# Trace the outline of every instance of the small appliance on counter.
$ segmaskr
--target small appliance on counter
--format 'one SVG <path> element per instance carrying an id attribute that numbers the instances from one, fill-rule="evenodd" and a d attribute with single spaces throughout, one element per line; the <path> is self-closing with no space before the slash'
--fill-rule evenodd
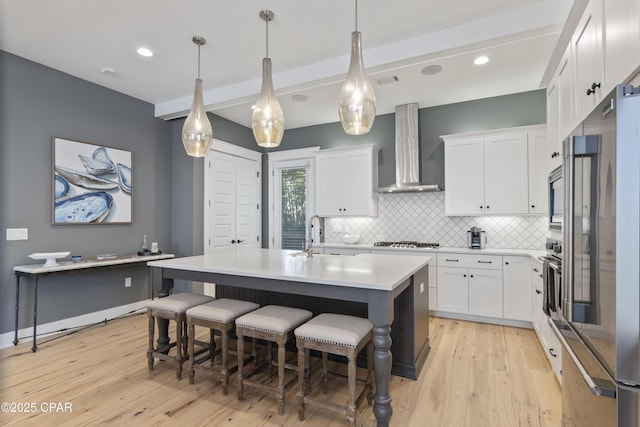
<path id="1" fill-rule="evenodd" d="M 481 249 L 485 248 L 486 240 L 485 231 L 477 227 L 472 227 L 467 233 L 467 239 L 468 247 L 472 249 Z"/>

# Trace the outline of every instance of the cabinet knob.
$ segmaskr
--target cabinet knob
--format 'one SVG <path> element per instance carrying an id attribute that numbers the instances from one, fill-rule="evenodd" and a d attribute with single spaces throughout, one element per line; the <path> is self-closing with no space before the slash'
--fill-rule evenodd
<path id="1" fill-rule="evenodd" d="M 553 348 L 549 348 L 548 350 L 551 355 L 551 356 L 556 357 L 558 356 L 554 353 L 554 349 Z"/>
<path id="2" fill-rule="evenodd" d="M 491 207 L 488 205 L 486 205 L 486 209 L 489 209 Z"/>
<path id="3" fill-rule="evenodd" d="M 536 294 L 540 294 L 543 292 L 541 291 L 536 289 Z"/>
<path id="4" fill-rule="evenodd" d="M 588 90 L 587 88 L 586 95 L 588 96 L 595 93 L 595 89 L 600 87 L 601 86 L 600 83 L 596 83 L 594 82 Z"/>
<path id="5" fill-rule="evenodd" d="M 480 208 L 481 209 L 484 207 L 481 205 Z"/>
<path id="6" fill-rule="evenodd" d="M 470 278 L 473 278 L 475 276 L 471 275 L 470 274 Z"/>
<path id="7" fill-rule="evenodd" d="M 505 261 L 505 265 L 509 265 L 509 264 L 508 260 L 506 263 Z"/>
<path id="8" fill-rule="evenodd" d="M 462 276 L 466 278 L 468 276 L 466 274 L 462 274 L 464 275 Z"/>
<path id="9" fill-rule="evenodd" d="M 535 208 L 535 205 L 531 205 L 531 208 Z"/>
<path id="10" fill-rule="evenodd" d="M 238 244 L 244 242 L 244 240 L 237 240 L 237 242 Z"/>
<path id="11" fill-rule="evenodd" d="M 231 240 L 232 245 L 233 244 L 237 243 L 236 242 L 235 238 L 234 240 Z"/>

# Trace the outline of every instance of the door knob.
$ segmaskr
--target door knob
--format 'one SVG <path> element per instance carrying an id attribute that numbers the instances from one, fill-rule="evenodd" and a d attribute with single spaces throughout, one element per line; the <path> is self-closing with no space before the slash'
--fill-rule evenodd
<path id="1" fill-rule="evenodd" d="M 239 244 L 245 241 L 243 240 L 237 240 L 238 245 Z"/>
<path id="2" fill-rule="evenodd" d="M 235 238 L 234 240 L 231 240 L 232 245 L 233 244 L 237 243 L 236 242 Z"/>
<path id="3" fill-rule="evenodd" d="M 586 95 L 588 96 L 595 93 L 595 89 L 600 87 L 601 86 L 600 83 L 596 83 L 594 82 L 588 90 L 587 88 Z"/>

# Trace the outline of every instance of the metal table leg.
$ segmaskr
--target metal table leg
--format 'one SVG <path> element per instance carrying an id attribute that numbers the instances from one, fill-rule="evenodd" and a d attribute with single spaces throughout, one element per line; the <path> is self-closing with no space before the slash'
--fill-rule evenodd
<path id="1" fill-rule="evenodd" d="M 35 280 L 35 288 L 34 299 L 33 322 L 33 344 L 32 349 L 31 347 L 32 352 L 36 352 L 37 348 L 37 342 L 36 344 L 37 336 L 37 311 L 38 289 L 38 278 L 36 275 Z"/>

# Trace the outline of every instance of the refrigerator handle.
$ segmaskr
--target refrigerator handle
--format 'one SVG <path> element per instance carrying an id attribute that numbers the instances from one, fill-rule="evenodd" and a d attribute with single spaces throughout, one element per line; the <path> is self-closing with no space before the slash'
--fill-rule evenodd
<path id="1" fill-rule="evenodd" d="M 581 363 L 578 357 L 568 344 L 562 333 L 558 329 L 553 319 L 547 318 L 547 321 L 551 329 L 560 342 L 566 353 L 571 359 L 580 373 L 584 381 L 592 394 L 596 396 L 607 397 L 615 399 L 616 397 L 616 390 L 614 385 L 610 381 L 597 378 L 592 378 Z"/>
<path id="2" fill-rule="evenodd" d="M 562 316 L 569 322 L 573 322 L 573 285 L 574 263 L 574 244 L 573 240 L 574 228 L 575 202 L 575 137 L 571 136 L 563 141 L 563 150 L 564 188 L 565 200 L 563 220 L 563 244 L 564 248 L 562 272 L 563 273 L 561 286 L 562 292 Z"/>

